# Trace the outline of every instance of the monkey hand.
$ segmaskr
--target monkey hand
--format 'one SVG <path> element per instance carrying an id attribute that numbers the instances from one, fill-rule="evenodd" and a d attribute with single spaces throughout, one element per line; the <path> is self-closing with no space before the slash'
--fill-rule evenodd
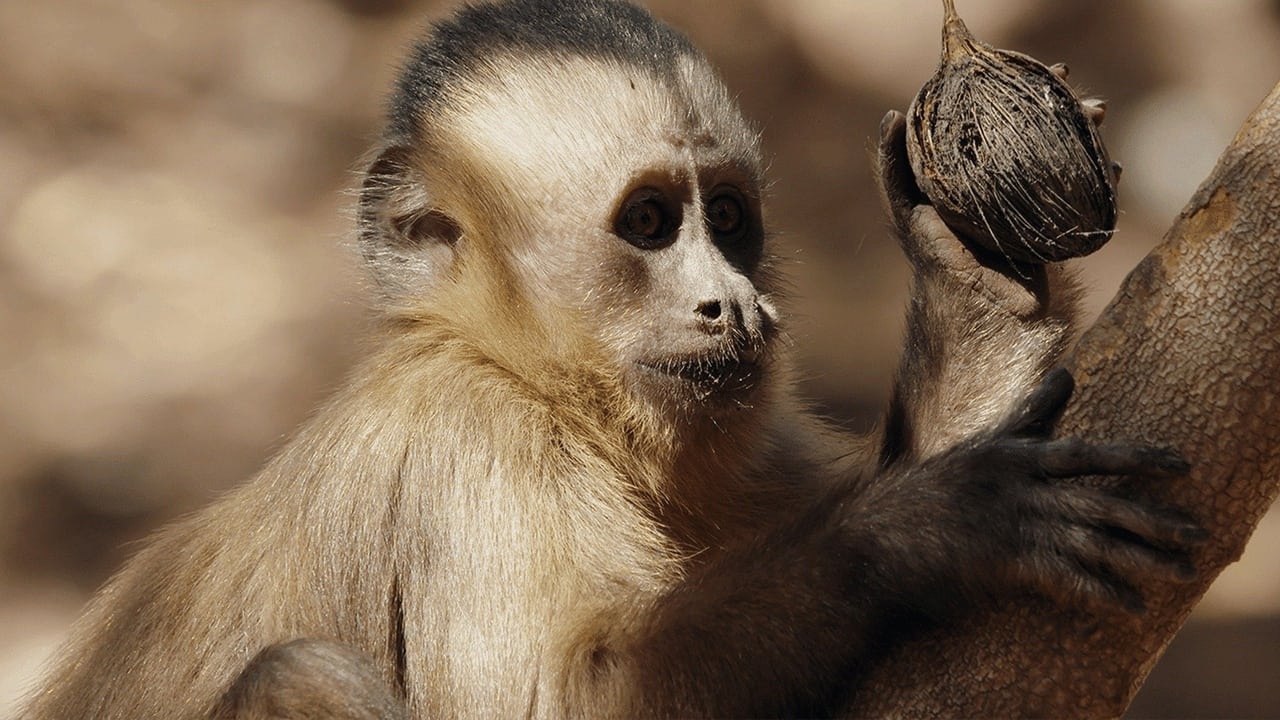
<path id="1" fill-rule="evenodd" d="M 875 161 L 882 200 L 908 255 L 913 262 L 930 256 L 943 265 L 962 260 L 964 247 L 953 247 L 959 241 L 947 225 L 941 220 L 916 182 L 907 153 L 906 118 L 902 113 L 891 109 L 881 121 L 879 146 Z M 1106 116 L 1106 102 L 1099 98 L 1084 98 L 1080 100 L 1081 112 L 1096 126 L 1101 126 Z M 1065 82 L 1070 70 L 1064 62 L 1049 67 L 1050 72 Z M 1118 183 L 1122 169 L 1119 163 L 1113 161 L 1110 168 L 1113 180 Z M 961 261 L 956 267 L 969 267 L 970 263 Z"/>
<path id="2" fill-rule="evenodd" d="M 988 595 L 1010 585 L 1087 603 L 1117 604 L 1135 614 L 1145 609 L 1139 586 L 1150 580 L 1187 582 L 1196 576 L 1190 553 L 1207 539 L 1207 533 L 1183 514 L 1078 483 L 1062 483 L 1057 480 L 1095 475 L 1172 477 L 1187 474 L 1190 466 L 1175 452 L 1143 445 L 1095 444 L 1075 438 L 1049 439 L 1054 426 L 1072 393 L 1075 384 L 1068 370 L 1054 370 L 997 430 L 937 458 L 958 481 L 951 488 L 957 508 L 973 525 L 956 531 L 973 539 L 979 556 L 960 569 L 967 577 L 954 579 L 963 585 L 975 582 L 988 587 L 969 587 L 975 594 Z"/>
<path id="3" fill-rule="evenodd" d="M 904 252 L 917 271 L 946 272 L 980 291 L 993 302 L 1024 318 L 1037 314 L 1047 302 L 1048 283 L 1044 264 L 1016 261 L 966 241 L 943 221 L 917 184 L 907 153 L 906 118 L 901 112 L 891 110 L 882 118 L 875 162 L 882 203 L 891 220 Z M 1106 115 L 1106 102 L 1096 98 L 1085 98 L 1079 101 L 1084 114 L 1094 125 L 1101 125 Z M 1059 63 L 1049 68 L 1052 73 L 1065 81 L 1068 73 L 1067 65 Z M 1121 172 L 1119 163 L 1111 162 L 1112 179 L 1118 184 Z"/>
<path id="4" fill-rule="evenodd" d="M 972 287 L 992 302 L 1023 318 L 1037 315 L 1048 302 L 1048 283 L 1044 265 L 1015 264 L 1008 259 L 964 241 L 944 222 L 919 188 L 912 172 L 906 149 L 906 118 L 901 112 L 891 111 L 881 120 L 879 145 L 875 161 L 882 202 L 905 254 L 917 272 L 943 274 L 959 279 L 963 286 Z"/>

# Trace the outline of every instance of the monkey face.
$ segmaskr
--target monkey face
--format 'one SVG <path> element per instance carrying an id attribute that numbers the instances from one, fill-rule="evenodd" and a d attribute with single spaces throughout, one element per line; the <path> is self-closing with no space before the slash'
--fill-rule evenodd
<path id="1" fill-rule="evenodd" d="M 615 310 L 599 318 L 600 335 L 610 344 L 630 390 L 653 402 L 696 410 L 719 411 L 749 405 L 767 377 L 776 316 L 758 284 L 763 253 L 764 233 L 754 176 L 717 167 L 697 167 L 696 160 L 686 168 L 670 167 L 664 172 L 645 172 L 616 198 L 606 256 L 608 263 L 594 281 L 602 291 L 593 294 Z"/>
<path id="2" fill-rule="evenodd" d="M 589 92 L 598 102 L 582 109 L 582 116 L 560 119 L 581 132 L 566 145 L 578 149 L 573 195 L 591 200 L 581 204 L 551 190 L 544 197 L 564 199 L 558 207 L 545 206 L 539 216 L 568 220 L 566 224 L 535 233 L 538 257 L 563 257 L 565 262 L 542 267 L 540 295 L 558 298 L 602 348 L 630 394 L 665 411 L 679 409 L 682 415 L 722 414 L 752 405 L 769 378 L 777 316 L 770 299 L 773 277 L 769 274 L 757 152 L 754 139 L 715 77 L 695 58 L 688 58 L 689 67 L 674 77 L 658 78 L 606 72 L 598 76 L 599 87 Z M 572 73 L 576 88 L 594 73 L 580 67 Z"/>
<path id="3" fill-rule="evenodd" d="M 771 299 L 774 284 L 761 205 L 760 163 L 756 140 L 704 59 L 691 54 L 672 73 L 648 74 L 593 58 L 510 58 L 496 63 L 433 119 L 432 160 L 423 163 L 440 205 L 461 229 L 460 251 L 504 286 L 490 295 L 517 299 L 529 326 L 540 327 L 542 367 L 599 356 L 627 393 L 663 410 L 680 409 L 693 414 L 719 413 L 750 405 L 769 375 L 777 317 Z"/>
<path id="4" fill-rule="evenodd" d="M 772 299 L 775 284 L 761 204 L 760 160 L 757 140 L 705 59 L 696 54 L 678 55 L 666 69 L 648 70 L 597 57 L 514 53 L 481 64 L 414 123 L 422 129 L 397 165 L 416 178 L 416 195 L 393 175 L 373 187 L 387 212 L 396 212 L 397 202 L 410 208 L 411 227 L 448 228 L 393 244 L 377 239 L 373 255 L 409 248 L 390 263 L 391 284 L 423 298 L 421 305 L 453 314 L 475 341 L 486 342 L 503 366 L 544 389 L 604 374 L 609 385 L 655 409 L 662 418 L 719 415 L 753 405 L 771 374 L 776 318 Z M 448 220 L 423 224 L 420 218 Z"/>

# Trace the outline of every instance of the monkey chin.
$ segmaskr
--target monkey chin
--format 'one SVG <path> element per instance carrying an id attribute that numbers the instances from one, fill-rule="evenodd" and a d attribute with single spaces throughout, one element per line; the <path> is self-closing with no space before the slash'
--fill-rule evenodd
<path id="1" fill-rule="evenodd" d="M 752 409 L 764 392 L 763 388 L 769 375 L 767 353 L 755 350 L 745 350 L 734 354 L 712 353 L 698 355 L 676 355 L 636 361 L 633 386 L 636 393 L 652 403 L 668 410 L 676 410 L 687 416 L 722 416 Z"/>

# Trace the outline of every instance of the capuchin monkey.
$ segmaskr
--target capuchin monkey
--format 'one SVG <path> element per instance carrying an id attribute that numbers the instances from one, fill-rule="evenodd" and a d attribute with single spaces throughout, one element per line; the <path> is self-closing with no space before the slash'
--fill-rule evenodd
<path id="1" fill-rule="evenodd" d="M 885 117 L 877 160 L 886 204 L 915 273 L 905 353 L 881 430 L 852 438 L 817 419 L 796 396 L 780 306 L 779 265 L 762 206 L 762 161 L 756 136 L 705 59 L 686 39 L 634 6 L 615 0 L 507 0 L 464 8 L 413 48 L 392 96 L 386 130 L 365 175 L 359 206 L 359 243 L 378 296 L 379 338 L 350 379 L 253 480 L 201 512 L 160 532 L 95 598 L 24 718 L 431 718 L 823 715 L 838 712 L 882 653 L 921 629 L 1032 591 L 1099 612 L 1141 611 L 1144 584 L 1193 575 L 1190 554 L 1204 533 L 1184 515 L 1058 480 L 1093 474 L 1171 476 L 1188 469 L 1171 451 L 1050 437 L 1073 386 L 1066 371 L 1052 371 L 1076 321 L 1074 286 L 1059 267 L 1019 267 L 974 253 L 921 200 L 907 167 L 901 114 Z"/>

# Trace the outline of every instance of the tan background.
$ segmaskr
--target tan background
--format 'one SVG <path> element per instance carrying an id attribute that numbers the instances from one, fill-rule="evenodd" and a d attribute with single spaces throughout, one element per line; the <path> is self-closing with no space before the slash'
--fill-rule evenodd
<path id="1" fill-rule="evenodd" d="M 448 3 L 407 0 L 0 0 L 0 718 L 9 717 L 15 699 L 88 596 L 150 530 L 248 476 L 340 378 L 354 355 L 361 322 L 360 281 L 345 248 L 357 159 L 377 130 L 382 98 L 407 41 Z M 782 235 L 797 296 L 793 329 L 808 366 L 804 389 L 833 417 L 864 427 L 882 401 L 898 347 L 907 271 L 884 227 L 871 187 L 866 154 L 884 110 L 905 107 L 936 61 L 940 9 L 934 0 L 652 0 L 650 8 L 687 32 L 714 59 L 749 116 L 759 123 L 772 164 L 771 219 Z M 1125 166 L 1120 233 L 1108 247 L 1082 264 L 1095 313 L 1125 273 L 1156 241 L 1251 108 L 1280 77 L 1280 3 L 1273 0 L 958 0 L 971 28 L 985 40 L 1071 65 L 1073 82 L 1111 101 L 1104 137 Z M 1140 716 L 1280 716 L 1280 516 L 1261 527 L 1243 561 L 1224 574 L 1162 664 L 1133 711 Z"/>

